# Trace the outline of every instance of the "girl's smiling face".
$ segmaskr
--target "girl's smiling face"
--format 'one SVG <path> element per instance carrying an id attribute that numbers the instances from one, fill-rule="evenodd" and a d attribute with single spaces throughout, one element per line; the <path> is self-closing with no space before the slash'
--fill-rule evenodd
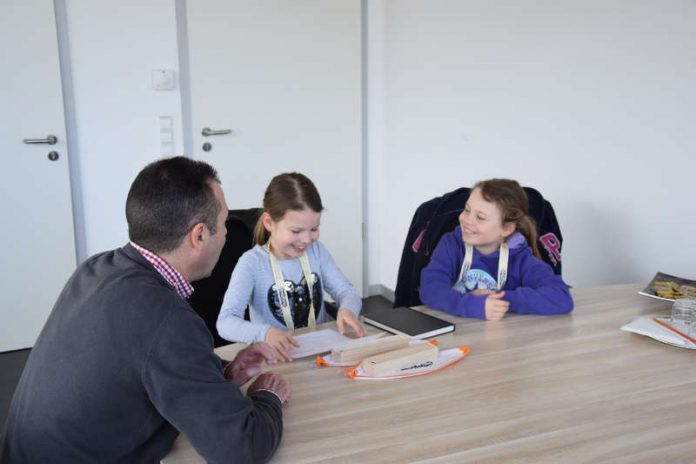
<path id="1" fill-rule="evenodd" d="M 274 256 L 279 259 L 291 259 L 298 258 L 315 241 L 319 238 L 319 230 L 321 213 L 307 208 L 300 210 L 288 210 L 280 221 L 274 221 L 267 213 L 263 213 L 262 221 L 264 226 L 270 233 L 270 249 Z"/>
<path id="2" fill-rule="evenodd" d="M 461 226 L 462 236 L 464 242 L 473 246 L 482 254 L 487 255 L 497 251 L 503 241 L 509 237 L 514 232 L 516 227 L 514 223 L 503 223 L 502 213 L 496 204 L 488 201 L 483 197 L 479 188 L 475 188 L 470 194 L 464 210 L 459 217 L 459 222 Z"/>

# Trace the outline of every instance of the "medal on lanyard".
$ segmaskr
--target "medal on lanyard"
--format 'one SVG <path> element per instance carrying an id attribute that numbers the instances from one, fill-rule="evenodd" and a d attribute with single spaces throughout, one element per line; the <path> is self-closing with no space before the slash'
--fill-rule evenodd
<path id="1" fill-rule="evenodd" d="M 497 291 L 501 290 L 505 284 L 507 279 L 507 272 L 509 257 L 509 249 L 507 243 L 503 242 L 500 247 L 499 254 L 497 286 Z M 471 267 L 473 259 L 473 246 L 465 243 L 465 256 L 461 267 L 458 281 L 462 281 Z"/>
<path id="2" fill-rule="evenodd" d="M 285 284 L 285 280 L 279 263 L 276 257 L 270 252 L 270 244 L 266 243 L 263 248 L 268 252 L 271 268 L 274 278 L 277 297 L 282 310 L 285 323 L 290 332 L 294 332 L 294 324 L 289 302 L 289 298 Z M 314 281 L 309 264 L 309 260 L 305 251 L 299 258 L 301 267 L 308 287 L 308 296 L 310 304 L 310 308 L 308 318 L 308 326 L 312 328 L 316 326 L 315 308 L 313 302 L 313 295 Z"/>

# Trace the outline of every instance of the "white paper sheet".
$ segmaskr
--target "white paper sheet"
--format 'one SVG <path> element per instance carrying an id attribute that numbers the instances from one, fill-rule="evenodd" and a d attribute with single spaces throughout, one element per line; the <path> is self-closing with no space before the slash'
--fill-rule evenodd
<path id="1" fill-rule="evenodd" d="M 301 358 L 331 351 L 333 347 L 349 342 L 351 338 L 339 334 L 336 330 L 330 329 L 325 329 L 300 335 L 293 337 L 299 342 L 299 347 L 295 348 L 292 353 L 293 359 Z"/>
<path id="2" fill-rule="evenodd" d="M 621 330 L 631 332 L 650 337 L 664 343 L 679 347 L 691 349 L 696 349 L 696 345 L 683 337 L 655 322 L 652 317 L 640 317 L 621 327 Z"/>

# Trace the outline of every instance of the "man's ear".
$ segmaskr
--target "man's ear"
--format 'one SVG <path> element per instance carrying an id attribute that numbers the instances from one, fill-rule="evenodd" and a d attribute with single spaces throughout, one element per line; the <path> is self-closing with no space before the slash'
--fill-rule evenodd
<path id="1" fill-rule="evenodd" d="M 207 237 L 208 231 L 207 226 L 203 223 L 198 223 L 193 226 L 188 235 L 187 238 L 189 242 L 194 248 L 200 246 Z"/>

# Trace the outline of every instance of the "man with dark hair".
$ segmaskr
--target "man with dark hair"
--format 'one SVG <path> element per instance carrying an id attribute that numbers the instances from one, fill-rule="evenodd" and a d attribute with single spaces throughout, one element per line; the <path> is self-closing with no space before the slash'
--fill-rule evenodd
<path id="1" fill-rule="evenodd" d="M 159 462 L 169 451 L 178 433 L 183 432 L 207 462 L 265 462 L 275 453 L 282 434 L 282 406 L 291 394 L 288 382 L 276 374 L 262 373 L 242 395 L 239 387 L 260 372 L 262 362 L 276 363 L 274 351 L 263 343 L 243 349 L 233 361 L 224 361 L 214 354 L 212 338 L 203 321 L 185 301 L 193 291 L 190 282 L 210 275 L 225 242 L 227 207 L 216 171 L 206 163 L 179 157 L 154 162 L 141 171 L 130 188 L 126 206 L 130 243 L 122 248 L 94 256 L 78 267 L 59 297 L 29 357 L 12 402 L 0 458 L 3 463 L 66 462 L 132 463 Z"/>

